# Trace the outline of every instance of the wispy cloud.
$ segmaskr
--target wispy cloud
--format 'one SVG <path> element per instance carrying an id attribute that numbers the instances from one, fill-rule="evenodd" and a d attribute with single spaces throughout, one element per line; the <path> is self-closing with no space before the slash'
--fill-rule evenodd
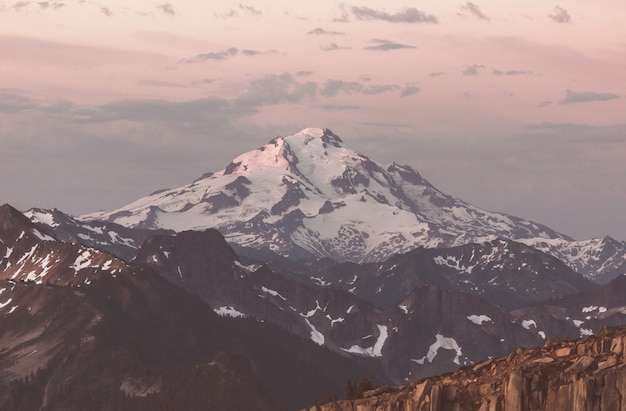
<path id="1" fill-rule="evenodd" d="M 238 49 L 234 47 L 229 48 L 221 51 L 214 52 L 202 53 L 190 58 L 182 59 L 179 61 L 180 63 L 193 64 L 208 61 L 221 61 L 234 56 L 238 54 Z"/>
<path id="2" fill-rule="evenodd" d="M 617 94 L 611 93 L 584 92 L 575 92 L 570 90 L 566 90 L 566 95 L 564 99 L 559 101 L 559 105 L 564 105 L 581 103 L 585 103 L 599 101 L 605 101 L 612 100 L 620 98 Z"/>
<path id="3" fill-rule="evenodd" d="M 269 49 L 271 50 L 262 51 L 250 49 L 246 49 L 242 50 L 242 54 L 253 57 L 255 56 L 271 54 L 277 54 L 278 52 L 277 50 Z"/>
<path id="4" fill-rule="evenodd" d="M 107 17 L 112 17 L 113 15 L 113 13 L 111 9 L 107 7 L 100 7 L 100 12 Z"/>
<path id="5" fill-rule="evenodd" d="M 158 10 L 159 10 L 164 13 L 173 16 L 177 15 L 176 14 L 175 10 L 171 3 L 167 2 L 163 3 L 156 6 Z"/>
<path id="6" fill-rule="evenodd" d="M 429 76 L 432 77 L 438 77 L 443 75 L 446 73 L 439 71 L 435 72 L 433 72 L 429 73 Z"/>
<path id="7" fill-rule="evenodd" d="M 486 15 L 481 11 L 479 6 L 475 4 L 470 2 L 466 2 L 465 4 L 461 6 L 461 10 L 470 12 L 471 14 L 479 19 L 483 20 L 490 21 L 489 17 Z"/>
<path id="8" fill-rule="evenodd" d="M 400 49 L 412 49 L 416 48 L 415 46 L 394 42 L 389 40 L 379 39 L 372 39 L 368 41 L 368 43 L 374 44 L 370 46 L 366 46 L 365 49 L 370 50 L 388 51 Z"/>
<path id="9" fill-rule="evenodd" d="M 552 20 L 557 23 L 570 23 L 571 21 L 571 17 L 567 10 L 562 7 L 557 5 L 554 9 L 553 13 L 548 16 Z"/>
<path id="10" fill-rule="evenodd" d="M 352 14 L 359 20 L 378 20 L 396 23 L 429 23 L 434 24 L 438 23 L 437 17 L 433 15 L 427 14 L 415 8 L 405 8 L 402 10 L 395 13 L 390 13 L 384 10 L 377 10 L 363 6 L 353 6 L 351 9 Z"/>
<path id="11" fill-rule="evenodd" d="M 231 8 L 227 11 L 222 13 L 215 12 L 214 15 L 217 19 L 221 19 L 232 18 L 237 17 L 239 14 L 236 10 Z"/>
<path id="12" fill-rule="evenodd" d="M 320 49 L 324 51 L 346 50 L 351 49 L 351 47 L 344 46 L 340 46 L 333 42 L 328 45 L 324 46 L 321 46 Z"/>
<path id="13" fill-rule="evenodd" d="M 463 66 L 462 73 L 465 76 L 469 76 L 476 75 L 480 72 L 479 71 L 485 68 L 483 65 L 473 64 L 469 65 L 467 65 Z"/>
<path id="14" fill-rule="evenodd" d="M 264 12 L 260 9 L 255 8 L 252 6 L 240 3 L 239 5 L 239 9 L 244 11 L 252 15 L 262 15 L 263 13 Z"/>
<path id="15" fill-rule="evenodd" d="M 329 31 L 324 29 L 320 27 L 319 27 L 312 30 L 307 33 L 309 35 L 328 35 L 332 36 L 345 35 L 345 32 L 333 31 Z"/>
<path id="16" fill-rule="evenodd" d="M 216 12 L 214 16 L 219 19 L 233 18 L 239 16 L 239 11 L 243 12 L 245 15 L 258 16 L 262 15 L 263 11 L 252 6 L 239 3 L 237 9 L 231 7 L 228 11 L 220 13 Z"/>
<path id="17" fill-rule="evenodd" d="M 493 68 L 495 69 L 492 69 L 492 74 L 498 76 L 506 76 L 527 75 L 531 75 L 535 74 L 531 71 L 525 70 L 508 70 L 504 71 L 497 69 Z"/>

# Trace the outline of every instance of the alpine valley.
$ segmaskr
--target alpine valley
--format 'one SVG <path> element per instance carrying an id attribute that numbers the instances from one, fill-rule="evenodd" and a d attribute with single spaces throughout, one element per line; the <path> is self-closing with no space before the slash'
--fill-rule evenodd
<path id="1" fill-rule="evenodd" d="M 588 337 L 603 328 L 626 322 L 626 243 L 609 238 L 578 241 L 542 225 L 513 216 L 486 211 L 439 191 L 410 166 L 394 164 L 384 165 L 354 151 L 330 130 L 308 128 L 294 135 L 278 137 L 258 149 L 242 154 L 220 171 L 205 174 L 186 186 L 158 191 L 118 209 L 71 217 L 59 210 L 33 209 L 21 213 L 9 205 L 0 206 L 0 410 L 177 410 L 300 409 L 345 396 L 347 388 L 362 380 L 374 385 L 407 383 L 512 354 L 521 347 L 542 346 L 550 339 Z"/>

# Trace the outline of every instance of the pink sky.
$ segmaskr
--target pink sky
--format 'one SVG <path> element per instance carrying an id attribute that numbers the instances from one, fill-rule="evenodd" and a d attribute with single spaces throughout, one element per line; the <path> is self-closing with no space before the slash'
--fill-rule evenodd
<path id="1" fill-rule="evenodd" d="M 539 221 L 574 237 L 612 235 L 626 240 L 626 222 L 621 211 L 626 200 L 625 169 L 622 158 L 626 151 L 626 3 L 617 0 L 549 2 L 542 1 L 408 2 L 397 1 L 321 2 L 267 1 L 248 2 L 144 1 L 117 3 L 90 1 L 0 1 L 0 175 L 3 200 L 19 207 L 56 207 L 75 214 L 119 206 L 158 188 L 185 184 L 206 171 L 220 170 L 235 155 L 261 145 L 277 134 L 291 134 L 307 126 L 332 128 L 349 145 L 376 160 L 411 164 L 440 189 L 489 210 L 500 211 Z"/>

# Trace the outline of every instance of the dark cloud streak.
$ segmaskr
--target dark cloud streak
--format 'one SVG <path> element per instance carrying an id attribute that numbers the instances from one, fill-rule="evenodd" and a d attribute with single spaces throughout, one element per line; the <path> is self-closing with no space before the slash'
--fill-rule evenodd
<path id="1" fill-rule="evenodd" d="M 392 14 L 382 10 L 377 10 L 363 6 L 353 6 L 351 9 L 352 14 L 359 20 L 379 20 L 394 23 L 426 23 L 435 24 L 439 22 L 436 16 L 427 14 L 415 8 L 405 8 L 401 11 Z"/>
<path id="2" fill-rule="evenodd" d="M 372 39 L 367 42 L 375 45 L 363 47 L 367 50 L 388 51 L 402 49 L 415 49 L 415 46 L 394 42 L 389 40 L 379 39 Z"/>
<path id="3" fill-rule="evenodd" d="M 307 33 L 309 35 L 321 35 L 334 36 L 338 36 L 345 35 L 345 32 L 332 31 L 328 31 L 320 27 L 319 27 L 312 30 Z"/>
<path id="4" fill-rule="evenodd" d="M 575 104 L 584 103 L 602 101 L 614 100 L 619 98 L 618 94 L 610 93 L 584 92 L 575 92 L 570 90 L 566 90 L 566 95 L 564 99 L 559 101 L 560 106 L 561 105 Z"/>
<path id="5" fill-rule="evenodd" d="M 323 51 L 327 51 L 344 50 L 348 50 L 352 48 L 350 47 L 344 46 L 340 46 L 333 42 L 328 45 L 324 46 L 322 46 L 319 48 Z"/>

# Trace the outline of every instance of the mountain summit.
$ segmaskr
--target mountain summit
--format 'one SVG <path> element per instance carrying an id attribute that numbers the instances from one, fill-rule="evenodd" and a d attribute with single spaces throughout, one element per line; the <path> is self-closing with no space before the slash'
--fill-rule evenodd
<path id="1" fill-rule="evenodd" d="M 329 129 L 307 128 L 293 135 L 275 138 L 262 147 L 238 156 L 224 169 L 215 173 L 208 173 L 188 185 L 174 189 L 161 190 L 116 210 L 82 215 L 81 221 L 103 220 L 138 228 L 163 228 L 177 231 L 217 228 L 231 244 L 271 251 L 291 258 L 308 257 L 328 257 L 340 261 L 378 261 L 420 246 L 431 247 L 455 246 L 472 242 L 483 242 L 499 237 L 519 239 L 569 240 L 545 226 L 503 214 L 485 211 L 443 193 L 435 188 L 411 167 L 395 164 L 383 165 L 352 149 Z"/>

